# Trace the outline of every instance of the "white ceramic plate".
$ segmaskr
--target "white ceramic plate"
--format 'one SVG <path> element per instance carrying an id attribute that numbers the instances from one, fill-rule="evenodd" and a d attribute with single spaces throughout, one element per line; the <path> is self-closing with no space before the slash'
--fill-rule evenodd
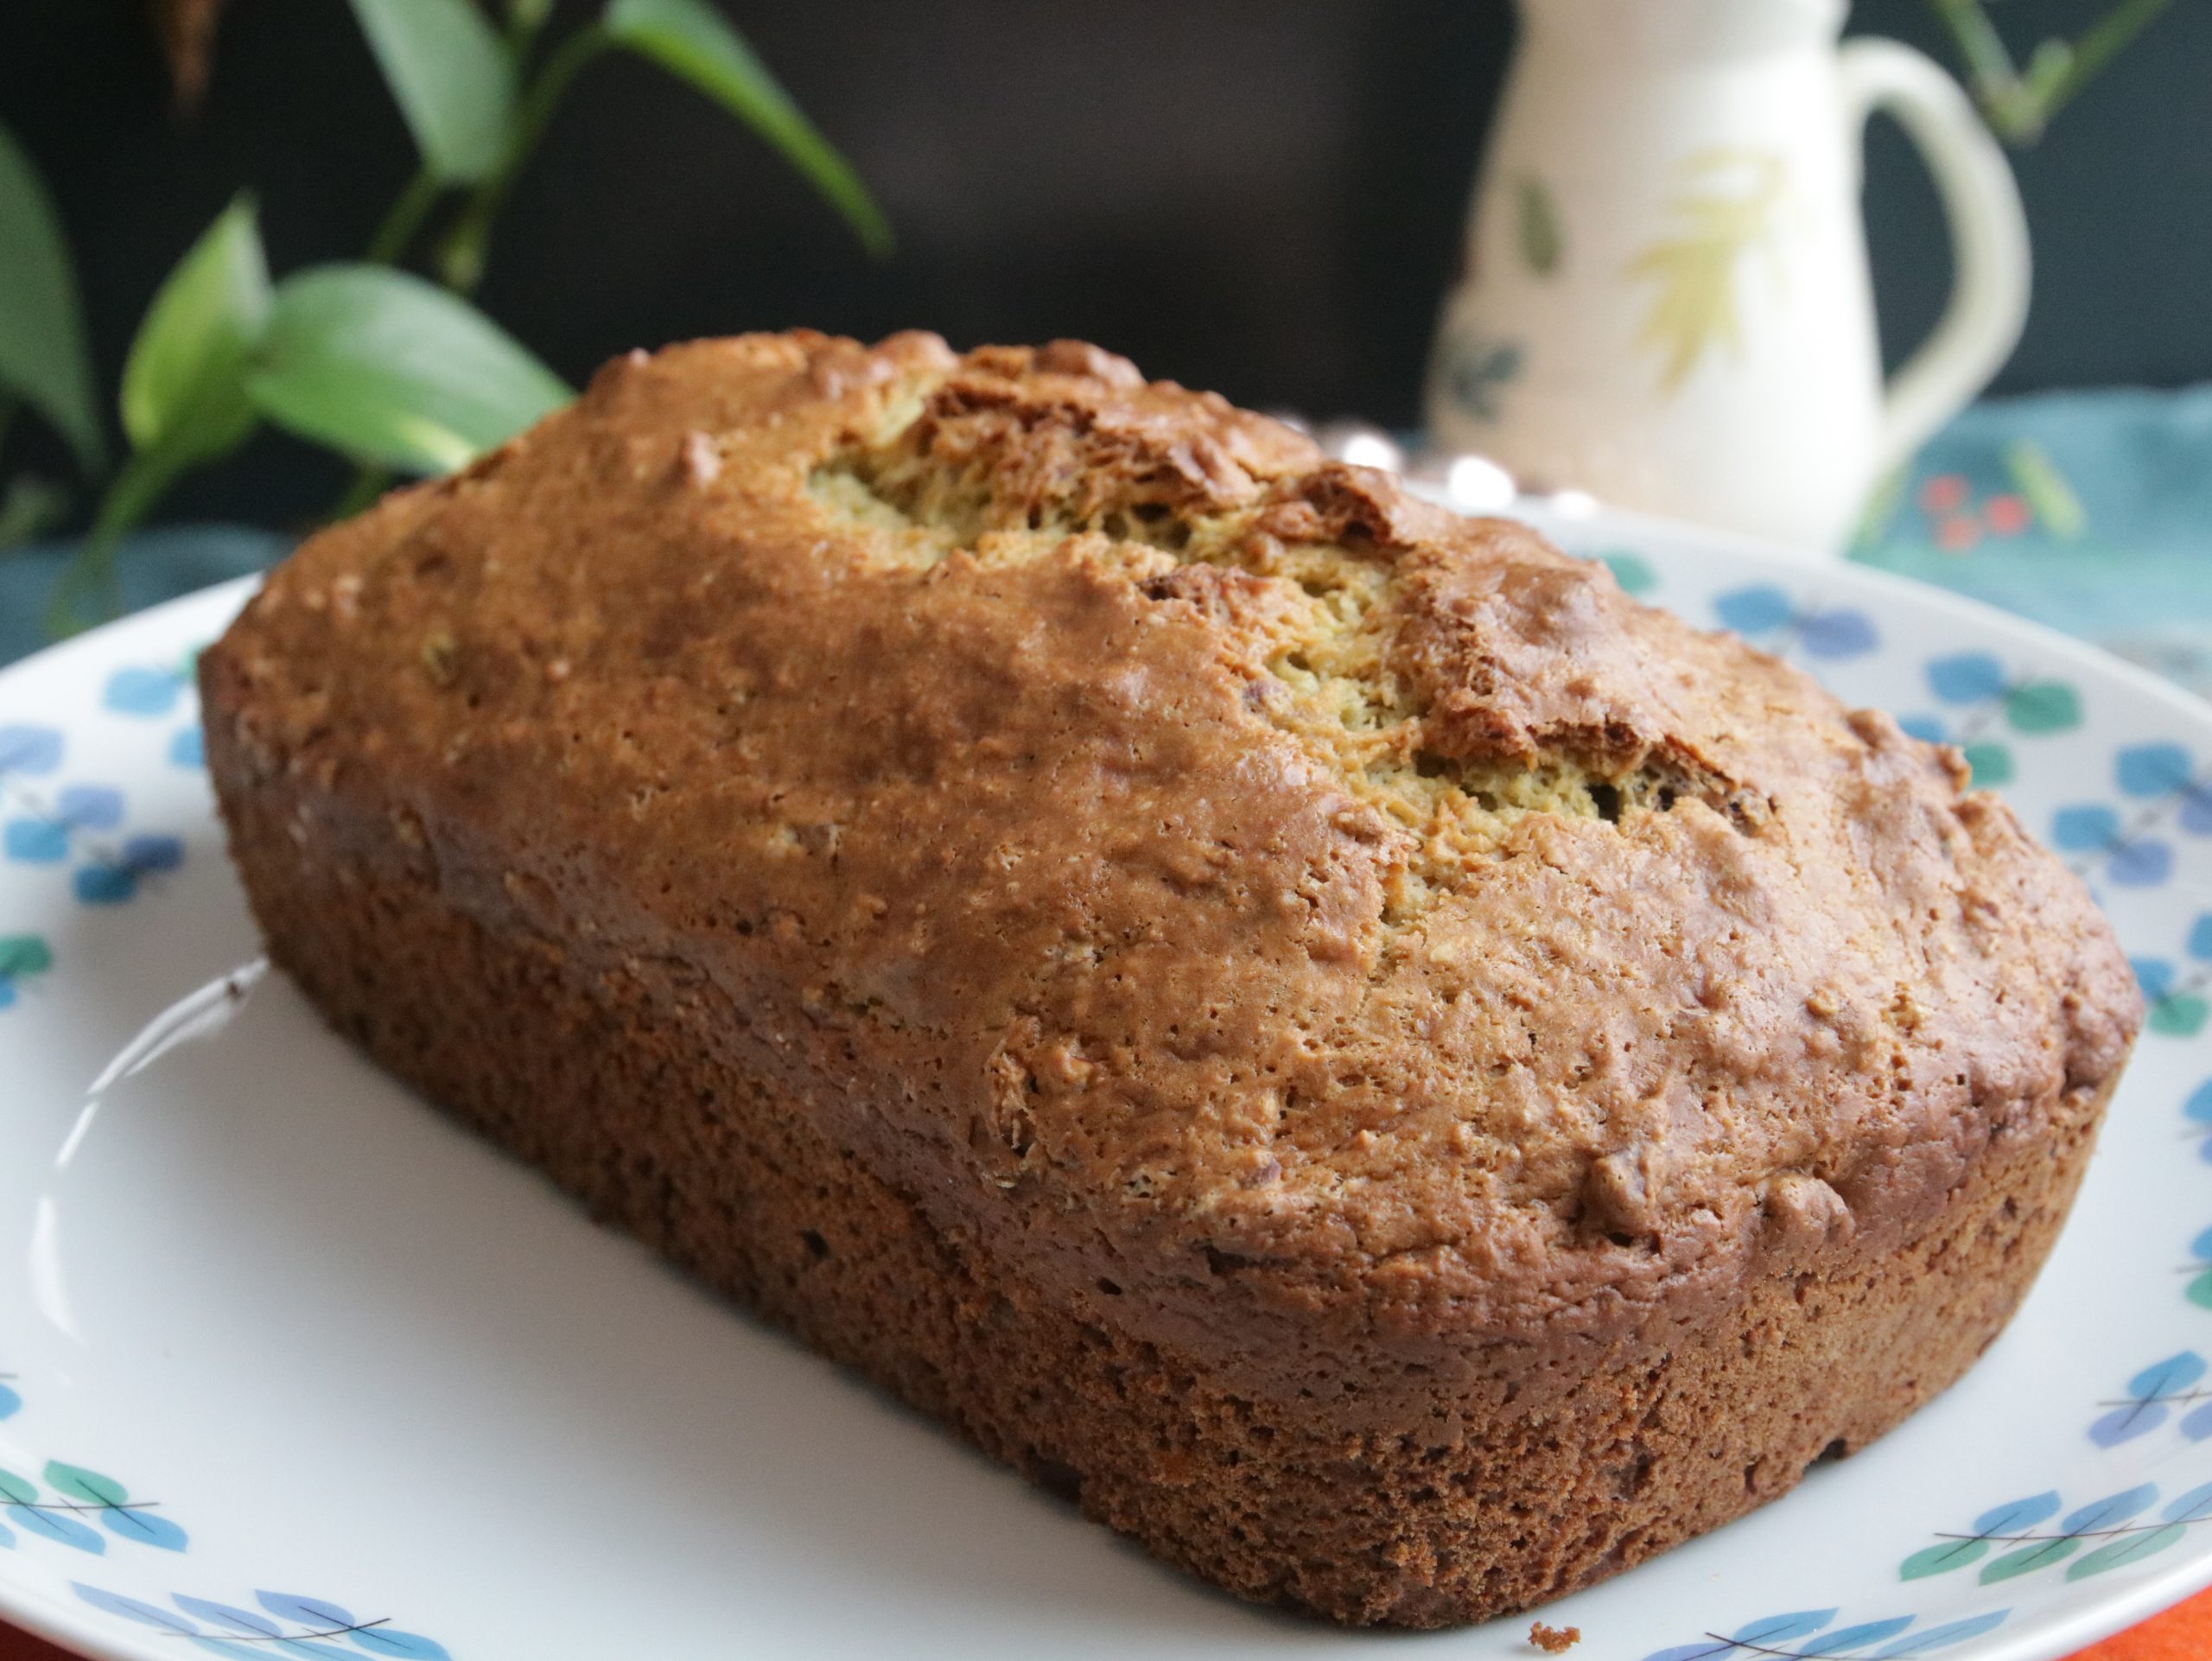
<path id="1" fill-rule="evenodd" d="M 257 943 L 210 814 L 187 664 L 245 597 L 237 585 L 168 605 L 0 673 L 0 1609 L 86 1654 L 154 1661 L 194 1653 L 554 1661 L 642 1658 L 1243 1658 L 1288 1653 L 1525 1657 L 1529 1620 L 1395 1641 L 1334 1632 L 1241 1606 L 1165 1569 L 594 1228 L 539 1180 L 423 1110 L 327 1034 L 281 978 L 251 979 Z M 1727 624 L 1970 754 L 2101 893 L 2153 996 L 2152 1017 L 2072 1224 L 2024 1313 L 1968 1379 L 1900 1430 L 1755 1516 L 1544 1613 L 1584 1634 L 1575 1661 L 1741 1657 L 2057 1657 L 2212 1580 L 2212 711 L 2069 641 L 1891 579 L 1761 555 L 1697 533 L 1599 516 L 1554 524 L 1577 551 L 1609 557 L 1630 587 L 1705 625 Z"/>

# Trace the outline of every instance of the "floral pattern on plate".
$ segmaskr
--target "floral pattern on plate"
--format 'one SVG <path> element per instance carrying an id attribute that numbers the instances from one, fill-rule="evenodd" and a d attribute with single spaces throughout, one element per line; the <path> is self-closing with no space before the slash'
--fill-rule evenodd
<path id="1" fill-rule="evenodd" d="M 1707 1632 L 1697 1640 L 1653 1652 L 1644 1661 L 1725 1661 L 1732 1657 L 1785 1658 L 1847 1658 L 1849 1661 L 1904 1661 L 1947 1650 L 1997 1629 L 2011 1613 L 2004 1608 L 1933 1626 L 1917 1626 L 1917 1616 L 1904 1614 L 1835 1626 L 1841 1611 L 1832 1608 L 1763 1616 L 1725 1633 Z"/>
<path id="2" fill-rule="evenodd" d="M 263 1590 L 253 1592 L 257 1610 L 179 1593 L 171 1594 L 168 1607 L 80 1582 L 72 1582 L 73 1590 L 84 1602 L 104 1613 L 189 1639 L 203 1652 L 261 1661 L 271 1651 L 254 1645 L 270 1645 L 279 1654 L 332 1658 L 382 1657 L 390 1661 L 448 1661 L 448 1651 L 432 1639 L 396 1628 L 385 1618 L 361 1620 L 327 1600 Z M 339 1649 L 333 1639 L 352 1646 Z"/>
<path id="3" fill-rule="evenodd" d="M 48 1461 L 43 1469 L 44 1482 L 53 1492 L 42 1494 L 39 1483 L 0 1467 L 0 1548 L 16 1547 L 18 1530 L 95 1556 L 105 1553 L 107 1540 L 93 1523 L 117 1538 L 181 1553 L 189 1543 L 186 1531 L 157 1510 L 158 1502 L 131 1497 L 130 1490 L 110 1476 L 59 1461 Z"/>

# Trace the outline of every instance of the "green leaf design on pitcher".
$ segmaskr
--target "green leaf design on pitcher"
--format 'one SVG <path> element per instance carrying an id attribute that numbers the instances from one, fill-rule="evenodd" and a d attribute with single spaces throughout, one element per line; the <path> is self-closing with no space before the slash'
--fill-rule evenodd
<path id="1" fill-rule="evenodd" d="M 1786 162 L 1775 154 L 1738 148 L 1719 148 L 1697 152 L 1684 159 L 1675 169 L 1685 188 L 1669 204 L 1673 229 L 1638 253 L 1625 268 L 1628 277 L 1656 284 L 1640 334 L 1639 341 L 1662 356 L 1662 390 L 1675 392 L 1711 352 L 1723 348 L 1739 355 L 1744 346 L 1738 273 L 1747 254 L 1763 249 L 1780 276 L 1776 236 L 1789 185 Z"/>
<path id="2" fill-rule="evenodd" d="M 1561 269 L 1566 253 L 1565 232 L 1557 203 L 1548 184 L 1537 175 L 1527 175 L 1519 181 L 1517 193 L 1517 227 L 1519 251 L 1531 273 L 1540 277 L 1551 277 Z"/>

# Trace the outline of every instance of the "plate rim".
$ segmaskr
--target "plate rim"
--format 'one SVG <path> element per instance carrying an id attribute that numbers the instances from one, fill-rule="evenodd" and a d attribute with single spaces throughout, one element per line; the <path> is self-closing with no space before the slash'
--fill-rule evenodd
<path id="1" fill-rule="evenodd" d="M 2126 688 L 2212 739 L 2212 703 L 2095 644 L 1980 600 L 1945 589 L 1921 579 L 1734 532 L 1603 506 L 1593 512 L 1563 513 L 1541 498 L 1524 498 L 1499 512 L 1464 517 L 1503 519 L 1533 525 L 1551 542 L 1595 536 L 1630 546 L 1658 540 L 1672 557 L 1694 558 L 1700 549 L 1780 568 L 1799 577 L 1827 577 L 1884 601 L 1943 616 L 2033 646 L 2037 652 Z M 2212 1549 L 2161 1571 L 2110 1585 L 2108 1596 L 2036 1614 L 1976 1651 L 1988 1661 L 2055 1661 L 2142 1622 L 2212 1586 Z M 174 1661 L 175 1649 L 119 1627 L 10 1575 L 0 1562 L 0 1619 L 89 1661 Z M 266 580 L 264 574 L 232 578 L 171 598 L 46 646 L 0 668 L 0 697 L 79 652 L 96 651 L 129 633 L 174 627 L 177 614 L 197 609 L 222 616 L 224 627 Z M 1454 1632 L 1505 1631 L 1516 1617 Z"/>

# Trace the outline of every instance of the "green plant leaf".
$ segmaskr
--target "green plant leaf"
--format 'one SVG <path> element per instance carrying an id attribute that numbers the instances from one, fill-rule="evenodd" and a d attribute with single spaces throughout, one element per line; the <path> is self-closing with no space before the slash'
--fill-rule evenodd
<path id="1" fill-rule="evenodd" d="M 181 474 L 228 455 L 250 436 L 257 420 L 246 391 L 246 373 L 268 324 L 272 295 L 254 206 L 241 194 L 211 225 L 165 279 L 142 321 L 124 366 L 120 398 L 122 422 L 134 450 L 104 493 L 88 535 L 58 575 L 45 615 L 48 633 L 59 639 L 122 608 L 115 557 L 122 538 L 144 520 Z"/>
<path id="2" fill-rule="evenodd" d="M 73 1499 L 109 1506 L 122 1505 L 129 1498 L 128 1490 L 121 1484 L 100 1473 L 53 1460 L 45 1467 L 45 1480 L 54 1490 Z"/>
<path id="3" fill-rule="evenodd" d="M 35 474 L 22 474 L 10 480 L 0 495 L 0 555 L 19 547 L 55 528 L 65 519 L 72 502 L 68 491 Z M 4 963 L 0 961 L 0 972 L 4 972 Z"/>
<path id="4" fill-rule="evenodd" d="M 105 468 L 105 447 L 83 316 L 71 258 L 57 214 L 33 163 L 3 128 L 0 128 L 0 386 L 22 398 L 68 442 L 84 473 L 95 475 Z"/>
<path id="5" fill-rule="evenodd" d="M 844 217 L 871 254 L 888 254 L 894 241 L 890 226 L 854 169 L 815 128 L 743 39 L 706 0 L 610 0 L 601 25 L 609 39 L 650 59 L 712 98 L 781 153 Z"/>
<path id="6" fill-rule="evenodd" d="M 166 279 L 140 326 L 124 367 L 121 401 L 122 424 L 135 447 L 144 452 L 162 452 L 168 474 L 224 455 L 241 443 L 251 430 L 255 415 L 245 392 L 246 366 L 267 325 L 270 303 L 270 283 L 254 207 L 242 196 L 220 214 Z"/>
<path id="7" fill-rule="evenodd" d="M 410 275 L 367 264 L 334 264 L 303 270 L 279 284 L 269 333 L 249 385 L 254 405 L 273 423 L 359 461 L 415 473 L 448 472 L 504 441 L 569 400 L 574 394 L 539 361 L 467 302 Z"/>
<path id="8" fill-rule="evenodd" d="M 38 1492 L 36 1486 L 10 1472 L 0 1470 L 0 1499 L 10 1504 L 29 1505 L 36 1501 Z"/>
<path id="9" fill-rule="evenodd" d="M 486 16 L 470 0 L 351 0 L 354 14 L 429 172 L 444 184 L 471 183 L 488 175 L 499 158 L 513 111 L 516 92 L 514 67 Z"/>

